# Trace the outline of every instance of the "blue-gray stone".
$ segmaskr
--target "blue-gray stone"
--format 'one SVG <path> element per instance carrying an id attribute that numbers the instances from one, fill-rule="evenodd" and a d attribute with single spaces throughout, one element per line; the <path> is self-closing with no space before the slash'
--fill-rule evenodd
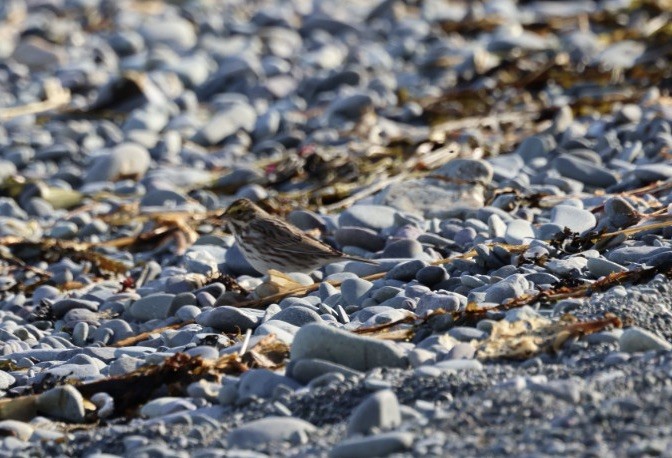
<path id="1" fill-rule="evenodd" d="M 273 334 L 277 339 L 288 345 L 292 344 L 295 335 L 299 328 L 299 327 L 283 321 L 273 319 L 265 322 L 255 329 L 254 334 L 256 336 L 261 336 Z M 320 318 L 321 322 L 323 319 L 321 316 Z"/>
<path id="2" fill-rule="evenodd" d="M 416 273 L 416 279 L 422 284 L 430 287 L 448 278 L 448 275 L 445 269 L 441 266 L 434 266 L 430 265 L 422 268 Z"/>
<path id="3" fill-rule="evenodd" d="M 461 342 L 452 347 L 447 354 L 446 359 L 473 359 L 477 350 L 470 344 L 465 342 Z"/>
<path id="4" fill-rule="evenodd" d="M 514 274 L 498 282 L 487 289 L 485 297 L 485 302 L 491 302 L 500 304 L 509 299 L 521 296 L 529 287 L 529 283 L 525 277 L 521 274 Z"/>
<path id="5" fill-rule="evenodd" d="M 365 371 L 377 367 L 406 367 L 408 363 L 403 351 L 400 347 L 393 343 L 373 338 L 357 335 L 329 326 L 311 323 L 302 327 L 296 335 L 291 350 L 291 359 L 313 358 L 327 360 L 357 370 Z"/>
<path id="6" fill-rule="evenodd" d="M 10 374 L 4 371 L 0 370 L 0 390 L 6 391 L 4 390 L 6 390 L 15 383 L 16 379 Z"/>
<path id="7" fill-rule="evenodd" d="M 334 237 L 339 246 L 355 246 L 371 252 L 376 252 L 384 248 L 385 244 L 385 239 L 379 236 L 376 231 L 367 228 L 359 227 L 340 227 L 334 231 Z"/>
<path id="8" fill-rule="evenodd" d="M 672 250 L 668 247 L 663 247 L 642 245 L 640 246 L 629 246 L 617 248 L 611 251 L 607 255 L 607 259 L 613 262 L 623 265 L 634 262 L 640 263 L 646 258 Z"/>
<path id="9" fill-rule="evenodd" d="M 644 352 L 652 350 L 661 351 L 659 350 L 668 351 L 672 350 L 672 344 L 666 340 L 650 331 L 637 327 L 631 327 L 624 330 L 619 340 L 620 347 L 621 351 L 628 353 L 640 352 Z"/>
<path id="10" fill-rule="evenodd" d="M 506 312 L 505 316 L 505 320 L 510 322 L 521 321 L 529 321 L 536 318 L 540 318 L 540 314 L 531 307 L 526 305 L 522 307 L 512 309 Z"/>
<path id="11" fill-rule="evenodd" d="M 83 309 L 94 312 L 98 311 L 99 304 L 95 301 L 73 298 L 66 298 L 55 302 L 52 305 L 52 310 L 56 318 L 61 318 L 68 312 L 74 309 Z"/>
<path id="12" fill-rule="evenodd" d="M 514 244 L 516 245 L 526 243 L 527 239 L 532 239 L 535 237 L 534 230 L 530 222 L 523 220 L 517 219 L 508 223 L 504 237 L 507 243 Z"/>
<path id="13" fill-rule="evenodd" d="M 476 328 L 469 327 L 463 326 L 456 326 L 449 330 L 448 333 L 451 337 L 463 342 L 469 342 L 472 340 L 481 340 L 487 338 L 487 333 L 483 331 Z"/>
<path id="14" fill-rule="evenodd" d="M 402 454 L 411 449 L 414 438 L 413 434 L 409 432 L 399 432 L 395 431 L 360 437 L 353 437 L 345 440 L 335 445 L 329 453 L 329 458 L 367 458 L 373 456 L 391 456 L 397 454 Z"/>
<path id="15" fill-rule="evenodd" d="M 327 224 L 324 218 L 320 215 L 308 210 L 293 210 L 287 217 L 288 221 L 302 230 L 306 231 L 318 229 L 318 230 L 322 231 L 327 228 Z M 340 245 L 348 245 L 348 243 L 344 243 Z"/>
<path id="16" fill-rule="evenodd" d="M 193 140 L 197 143 L 204 145 L 215 145 L 219 143 L 227 137 L 234 134 L 239 130 L 250 132 L 254 129 L 257 118 L 257 115 L 253 107 L 247 103 L 242 101 L 228 104 L 215 114 L 205 126 L 194 136 Z"/>
<path id="17" fill-rule="evenodd" d="M 595 257 L 587 259 L 587 266 L 588 270 L 593 276 L 598 277 L 606 276 L 613 273 L 619 272 L 623 272 L 627 270 L 626 268 L 617 263 L 613 262 L 601 257 Z"/>
<path id="18" fill-rule="evenodd" d="M 113 361 L 109 364 L 108 371 L 108 375 L 112 377 L 121 376 L 129 373 L 136 370 L 145 363 L 144 359 L 128 356 L 123 354 L 121 357 Z"/>
<path id="19" fill-rule="evenodd" d="M 178 397 L 172 397 L 166 396 L 150 400 L 140 408 L 140 414 L 144 417 L 152 418 L 163 417 L 176 413 L 176 412 L 196 410 L 196 406 L 191 402 L 189 400 Z"/>
<path id="20" fill-rule="evenodd" d="M 306 307 L 296 305 L 285 308 L 273 316 L 273 320 L 279 320 L 299 327 L 311 322 L 321 322 L 323 321 L 319 314 L 312 310 Z"/>
<path id="21" fill-rule="evenodd" d="M 248 329 L 254 329 L 259 325 L 263 316 L 263 311 L 251 309 L 239 308 L 228 306 L 223 306 L 205 311 L 196 317 L 196 323 L 205 326 L 211 327 L 223 332 L 230 333 L 244 332 Z"/>
<path id="22" fill-rule="evenodd" d="M 432 173 L 444 176 L 450 179 L 462 181 L 475 182 L 487 185 L 492 181 L 493 175 L 493 167 L 488 162 L 477 159 L 472 159 L 458 158 L 448 162 Z"/>
<path id="23" fill-rule="evenodd" d="M 551 212 L 551 222 L 560 226 L 567 227 L 573 232 L 582 233 L 595 227 L 596 219 L 592 212 L 567 205 L 556 205 Z"/>
<path id="24" fill-rule="evenodd" d="M 134 302 L 129 309 L 131 315 L 136 319 L 142 321 L 147 321 L 153 319 L 162 319 L 171 315 L 174 311 L 172 309 L 172 305 L 175 294 L 156 293 L 142 298 Z"/>
<path id="25" fill-rule="evenodd" d="M 77 389 L 71 385 L 66 385 L 53 388 L 39 395 L 37 399 L 36 406 L 38 411 L 46 416 L 76 423 L 80 423 L 84 421 L 85 410 L 84 409 L 84 399 Z"/>
<path id="26" fill-rule="evenodd" d="M 383 258 L 417 258 L 423 256 L 423 248 L 421 243 L 416 240 L 406 239 L 400 239 L 402 240 L 397 240 L 390 243 L 386 246 L 382 254 Z"/>
<path id="27" fill-rule="evenodd" d="M 341 285 L 341 293 L 346 305 L 359 305 L 364 298 L 366 297 L 374 285 L 369 281 L 357 278 L 345 279 Z"/>
<path id="28" fill-rule="evenodd" d="M 528 162 L 536 158 L 547 158 L 549 154 L 557 147 L 555 139 L 550 135 L 534 135 L 536 136 L 527 137 L 518 147 L 514 152 L 524 159 L 524 161 Z"/>
<path id="29" fill-rule="evenodd" d="M 110 150 L 96 157 L 88 170 L 84 179 L 85 183 L 90 183 L 102 181 L 114 181 L 119 178 L 132 176 L 137 177 L 142 177 L 146 172 L 150 164 L 150 155 L 146 148 L 134 143 L 122 143 Z"/>
<path id="30" fill-rule="evenodd" d="M 581 256 L 574 256 L 564 259 L 553 259 L 547 262 L 544 266 L 546 269 L 554 274 L 561 276 L 566 276 L 568 275 L 576 277 L 586 268 L 588 260 Z"/>
<path id="31" fill-rule="evenodd" d="M 414 260 L 399 264 L 396 266 L 386 274 L 386 278 L 390 278 L 403 281 L 409 281 L 416 277 L 417 272 L 425 267 L 428 267 L 428 265 L 425 261 L 419 260 Z"/>
<path id="32" fill-rule="evenodd" d="M 353 411 L 348 421 L 347 434 L 350 437 L 360 434 L 365 435 L 372 433 L 374 431 L 394 429 L 401 425 L 401 414 L 398 400 L 395 394 L 390 390 L 381 390 L 370 395 L 361 402 Z"/>
<path id="33" fill-rule="evenodd" d="M 264 418 L 246 423 L 230 431 L 227 437 L 227 443 L 230 448 L 251 449 L 270 442 L 293 441 L 300 442 L 301 438 L 316 431 L 315 426 L 301 419 L 286 416 L 280 417 L 269 416 Z"/>
<path id="34" fill-rule="evenodd" d="M 379 303 L 383 302 L 398 295 L 404 291 L 398 287 L 390 286 L 386 285 L 375 290 L 372 294 L 372 298 Z"/>
<path id="35" fill-rule="evenodd" d="M 178 207 L 187 203 L 187 197 L 180 192 L 168 189 L 154 189 L 147 192 L 140 201 L 140 206 L 144 208 L 153 207 Z"/>
<path id="36" fill-rule="evenodd" d="M 241 374 L 238 385 L 238 398 L 242 400 L 246 400 L 254 397 L 267 399 L 271 397 L 278 386 L 284 386 L 294 391 L 302 386 L 291 378 L 275 373 L 267 369 L 253 369 Z"/>
<path id="37" fill-rule="evenodd" d="M 536 285 L 551 285 L 560 281 L 560 279 L 554 275 L 547 272 L 536 272 L 529 274 L 525 274 L 525 278 Z"/>
<path id="38" fill-rule="evenodd" d="M 339 227 L 354 226 L 368 228 L 378 231 L 384 229 L 393 225 L 395 221 L 394 218 L 396 210 L 390 207 L 377 205 L 354 205 L 340 214 L 339 219 Z"/>
<path id="39" fill-rule="evenodd" d="M 34 305 L 39 305 L 43 299 L 54 299 L 58 297 L 61 293 L 58 289 L 53 286 L 49 285 L 43 285 L 38 287 L 37 287 L 33 293 L 32 300 Z"/>
<path id="40" fill-rule="evenodd" d="M 665 180 L 672 178 L 672 165 L 664 163 L 657 164 L 645 164 L 636 166 L 633 172 L 637 178 L 646 183 Z"/>
<path id="41" fill-rule="evenodd" d="M 420 297 L 415 311 L 420 317 L 434 311 L 441 309 L 448 312 L 459 311 L 463 305 L 466 305 L 466 297 L 460 295 L 456 293 L 444 291 L 428 292 Z"/>
<path id="42" fill-rule="evenodd" d="M 581 393 L 577 381 L 570 379 L 568 380 L 556 380 L 543 383 L 538 383 L 531 380 L 527 380 L 527 388 L 533 392 L 539 392 L 547 394 L 570 403 L 579 403 L 581 399 Z"/>
<path id="43" fill-rule="evenodd" d="M 452 373 L 464 371 L 468 371 L 475 370 L 479 371 L 483 370 L 483 366 L 481 362 L 476 359 L 450 359 L 448 360 L 444 360 L 437 363 L 431 367 L 439 370 L 444 373 Z"/>
<path id="44" fill-rule="evenodd" d="M 545 223 L 538 227 L 537 226 L 536 235 L 537 239 L 542 240 L 550 240 L 554 238 L 559 234 L 563 232 L 564 227 L 558 224 L 552 223 Z"/>
<path id="45" fill-rule="evenodd" d="M 364 113 L 372 107 L 373 101 L 370 95 L 361 93 L 363 94 L 355 94 L 345 97 L 334 99 L 332 103 L 327 107 L 327 114 L 333 123 L 341 119 L 356 120 L 360 118 Z"/>
<path id="46" fill-rule="evenodd" d="M 672 251 L 664 251 L 666 252 L 661 252 L 648 257 L 643 260 L 644 263 L 649 266 L 658 268 L 660 270 L 665 271 L 669 270 L 672 266 Z"/>
<path id="47" fill-rule="evenodd" d="M 352 377 L 363 374 L 361 372 L 350 368 L 343 365 L 320 359 L 305 358 L 301 359 L 292 359 L 287 367 L 287 374 L 302 384 L 306 384 L 318 377 L 330 373 L 336 373 L 341 374 L 347 377 Z"/>
<path id="48" fill-rule="evenodd" d="M 588 186 L 595 188 L 597 187 L 604 188 L 614 185 L 618 182 L 618 178 L 614 173 L 602 166 L 597 165 L 581 158 L 569 155 L 561 155 L 554 160 L 553 164 L 558 171 L 563 175 L 581 182 Z"/>
<path id="49" fill-rule="evenodd" d="M 604 203 L 604 209 L 607 217 L 612 226 L 616 229 L 620 229 L 632 226 L 638 222 L 641 217 L 636 209 L 624 198 L 616 196 L 609 199 Z"/>

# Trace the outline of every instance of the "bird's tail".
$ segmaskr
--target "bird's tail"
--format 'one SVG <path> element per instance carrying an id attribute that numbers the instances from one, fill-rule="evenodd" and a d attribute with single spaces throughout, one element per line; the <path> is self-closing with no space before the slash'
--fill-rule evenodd
<path id="1" fill-rule="evenodd" d="M 356 261 L 362 262 L 373 265 L 380 265 L 380 263 L 375 260 L 365 258 L 357 256 L 349 255 L 345 255 L 342 257 L 344 261 L 345 260 Z"/>

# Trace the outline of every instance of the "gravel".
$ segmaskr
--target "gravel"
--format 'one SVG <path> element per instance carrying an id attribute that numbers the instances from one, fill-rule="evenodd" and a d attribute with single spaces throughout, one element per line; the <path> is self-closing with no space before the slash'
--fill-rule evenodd
<path id="1" fill-rule="evenodd" d="M 665 33 L 657 7 L 587 2 L 377 2 L 177 2 L 8 0 L 0 3 L 0 398 L 7 407 L 0 415 L 1 456 L 379 456 L 665 455 L 672 446 L 667 384 L 672 366 L 672 233 L 670 229 L 672 116 L 669 106 L 669 49 L 655 45 Z M 334 263 L 310 274 L 286 272 L 287 280 L 257 272 L 218 220 L 223 208 L 239 197 L 250 198 L 346 253 L 376 261 Z M 76 384 L 122 378 L 181 353 L 209 362 L 244 351 L 239 376 L 200 377 L 180 392 L 162 387 L 148 401 L 118 415 L 119 392 L 101 392 L 86 398 Z M 544 343 L 539 326 L 581 329 L 572 323 L 606 318 L 621 324 Z M 310 289 L 259 308 L 250 304 L 286 280 Z M 254 350 L 272 336 L 289 348 L 288 359 L 277 365 Z M 534 295 L 552 288 L 564 288 L 563 300 Z M 580 32 L 556 24 L 584 17 Z M 527 339 L 515 342 L 510 333 L 522 328 Z"/>

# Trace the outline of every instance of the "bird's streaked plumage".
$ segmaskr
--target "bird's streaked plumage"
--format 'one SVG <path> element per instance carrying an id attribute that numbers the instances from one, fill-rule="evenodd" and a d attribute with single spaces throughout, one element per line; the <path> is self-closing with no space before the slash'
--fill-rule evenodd
<path id="1" fill-rule="evenodd" d="M 325 243 L 305 233 L 291 224 L 268 213 L 248 199 L 239 199 L 232 203 L 223 215 L 223 220 L 228 223 L 244 256 L 255 269 L 261 273 L 266 273 L 269 269 L 273 269 L 285 272 L 302 272 L 309 273 L 327 264 L 344 260 L 355 260 L 375 264 L 375 262 L 359 257 L 347 255 Z"/>

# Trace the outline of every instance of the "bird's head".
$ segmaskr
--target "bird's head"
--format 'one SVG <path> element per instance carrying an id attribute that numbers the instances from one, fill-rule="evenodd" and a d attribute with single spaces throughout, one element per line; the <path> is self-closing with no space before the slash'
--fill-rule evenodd
<path id="1" fill-rule="evenodd" d="M 240 229 L 250 223 L 254 219 L 266 215 L 266 212 L 248 199 L 243 198 L 235 201 L 229 206 L 222 216 L 223 221 L 230 224 L 234 230 Z"/>

